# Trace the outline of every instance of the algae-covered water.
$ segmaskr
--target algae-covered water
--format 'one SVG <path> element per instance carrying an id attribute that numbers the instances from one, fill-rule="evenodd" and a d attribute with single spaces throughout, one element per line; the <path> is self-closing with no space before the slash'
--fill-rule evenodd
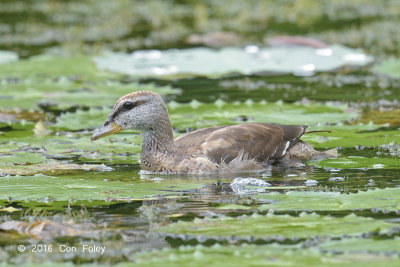
<path id="1" fill-rule="evenodd" d="M 89 265 L 188 266 L 220 265 L 227 266 L 304 266 L 398 266 L 400 262 L 400 117 L 399 105 L 400 75 L 399 43 L 400 1 L 350 1 L 215 1 L 0 1 L 0 265 L 53 266 Z M 166 101 L 176 136 L 203 127 L 256 121 L 286 124 L 308 124 L 310 130 L 326 130 L 306 135 L 302 138 L 319 150 L 338 149 L 339 158 L 308 162 L 303 166 L 294 167 L 270 166 L 259 172 L 206 175 L 175 175 L 145 174 L 140 172 L 141 139 L 138 132 L 127 130 L 91 143 L 90 136 L 96 128 L 103 124 L 116 99 L 125 93 L 147 89 L 159 93 Z M 306 46 L 295 45 L 294 39 L 278 39 L 283 35 L 307 36 Z"/>

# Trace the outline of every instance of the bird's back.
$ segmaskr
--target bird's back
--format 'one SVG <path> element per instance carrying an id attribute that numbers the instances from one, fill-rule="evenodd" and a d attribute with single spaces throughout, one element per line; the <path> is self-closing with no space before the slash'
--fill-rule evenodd
<path id="1" fill-rule="evenodd" d="M 211 127 L 198 130 L 182 135 L 175 140 L 175 143 L 181 151 L 192 156 L 205 156 L 210 160 L 217 163 L 228 163 L 240 155 L 262 162 L 271 159 L 279 158 L 285 155 L 287 149 L 294 145 L 304 133 L 307 126 L 301 125 L 281 125 L 261 123 L 249 123 L 236 125 Z"/>

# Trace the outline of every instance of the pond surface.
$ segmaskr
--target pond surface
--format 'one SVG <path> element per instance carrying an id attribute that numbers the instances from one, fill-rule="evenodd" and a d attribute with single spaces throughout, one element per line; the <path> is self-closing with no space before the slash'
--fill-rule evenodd
<path id="1" fill-rule="evenodd" d="M 217 16 L 208 15 L 208 25 L 222 25 L 228 30 L 237 27 L 226 22 L 229 12 L 241 10 L 236 2 L 227 9 L 212 3 L 174 4 L 175 8 L 167 19 L 159 10 L 169 10 L 162 1 L 140 6 L 140 16 L 135 20 L 129 20 L 128 26 L 141 26 L 134 29 L 120 23 L 115 14 L 126 18 L 137 12 L 127 8 L 123 1 L 73 4 L 67 5 L 57 1 L 37 2 L 3 1 L 0 5 L 0 29 L 7 38 L 0 39 L 0 48 L 18 53 L 20 60 L 0 64 L 0 262 L 5 265 L 56 265 L 85 264 L 163 266 L 202 266 L 223 262 L 227 265 L 327 265 L 356 266 L 360 265 L 398 266 L 400 253 L 400 126 L 399 112 L 400 62 L 394 58 L 398 53 L 388 42 L 371 48 L 366 41 L 345 40 L 340 44 L 361 48 L 376 59 L 373 63 L 359 67 L 348 66 L 304 77 L 285 73 L 201 75 L 187 75 L 142 77 L 103 71 L 96 68 L 95 60 L 101 53 L 95 49 L 95 42 L 102 48 L 126 53 L 136 49 L 192 47 L 184 40 L 190 31 L 202 32 L 204 19 L 187 11 L 195 7 L 200 15 L 214 7 Z M 114 102 L 120 95 L 139 90 L 150 90 L 161 94 L 166 101 L 176 136 L 203 127 L 255 121 L 288 124 L 308 124 L 310 129 L 331 131 L 306 134 L 302 139 L 310 143 L 318 150 L 338 149 L 339 158 L 308 162 L 299 167 L 269 166 L 258 172 L 206 175 L 173 175 L 147 174 L 140 172 L 141 139 L 138 132 L 127 131 L 90 143 L 90 137 L 96 127 L 102 125 Z M 297 17 L 294 22 L 285 16 L 279 20 L 269 10 L 265 17 L 271 24 L 270 29 L 258 29 L 251 40 L 252 30 L 263 17 L 253 10 L 254 22 L 245 20 L 235 32 L 245 45 L 251 42 L 263 47 L 264 32 L 272 34 L 280 29 L 286 34 L 300 33 L 332 42 L 333 36 L 356 34 L 352 28 L 335 27 L 350 22 L 359 27 L 360 37 L 382 24 L 389 28 L 399 20 L 400 14 L 394 3 L 386 3 L 382 9 L 367 0 L 359 10 L 350 4 L 343 6 L 333 1 L 323 7 L 306 3 L 296 9 L 310 12 L 307 20 Z M 40 42 L 28 33 L 43 26 L 49 31 Z M 97 17 L 109 17 L 110 28 L 99 27 Z M 284 10 L 284 6 L 278 2 L 270 1 L 276 10 Z M 159 15 L 163 24 L 143 14 Z M 242 46 L 240 40 L 220 46 Z M 333 11 L 351 9 L 347 16 Z M 174 27 L 181 30 L 167 38 Z M 321 21 L 327 18 L 329 22 L 321 29 Z M 68 8 L 64 16 L 59 13 L 60 8 Z M 30 20 L 24 18 L 28 9 Z M 119 31 L 109 31 L 120 25 Z M 84 51 L 75 50 L 80 44 Z M 389 22 L 388 13 L 395 22 Z"/>

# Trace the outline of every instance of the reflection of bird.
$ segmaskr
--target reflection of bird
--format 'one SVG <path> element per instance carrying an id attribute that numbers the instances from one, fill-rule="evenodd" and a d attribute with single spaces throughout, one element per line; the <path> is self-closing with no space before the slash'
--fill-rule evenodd
<path id="1" fill-rule="evenodd" d="M 155 93 L 148 91 L 141 91 L 128 94 L 120 98 L 115 104 L 105 123 L 98 131 L 94 133 L 91 139 L 95 140 L 117 132 L 123 129 L 135 129 L 141 132 L 143 139 L 141 158 L 141 168 L 146 171 L 168 173 L 208 173 L 222 171 L 234 171 L 259 169 L 267 162 L 290 162 L 294 160 L 306 160 L 318 157 L 326 157 L 330 154 L 316 151 L 308 143 L 298 140 L 304 134 L 307 126 L 299 125 L 279 125 L 260 123 L 251 123 L 227 126 L 219 126 L 201 129 L 182 135 L 174 140 L 172 128 L 167 108 L 161 97 Z"/>

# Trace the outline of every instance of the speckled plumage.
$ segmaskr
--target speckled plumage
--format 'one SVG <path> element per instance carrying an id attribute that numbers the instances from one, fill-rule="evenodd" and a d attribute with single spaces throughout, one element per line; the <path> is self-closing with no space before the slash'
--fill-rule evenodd
<path id="1" fill-rule="evenodd" d="M 172 128 L 166 105 L 160 96 L 150 91 L 141 91 L 128 94 L 118 99 L 104 125 L 92 137 L 92 141 L 123 129 L 135 129 L 141 132 L 143 139 L 141 158 L 141 167 L 144 171 L 166 173 L 197 173 L 230 172 L 259 169 L 267 162 L 283 162 L 289 165 L 292 158 L 297 162 L 318 157 L 329 157 L 329 154 L 316 151 L 308 144 L 298 139 L 305 133 L 306 125 L 279 125 L 260 123 L 251 123 L 236 125 L 211 127 L 197 130 L 180 136 L 174 141 Z M 130 102 L 128 111 L 125 102 Z"/>

